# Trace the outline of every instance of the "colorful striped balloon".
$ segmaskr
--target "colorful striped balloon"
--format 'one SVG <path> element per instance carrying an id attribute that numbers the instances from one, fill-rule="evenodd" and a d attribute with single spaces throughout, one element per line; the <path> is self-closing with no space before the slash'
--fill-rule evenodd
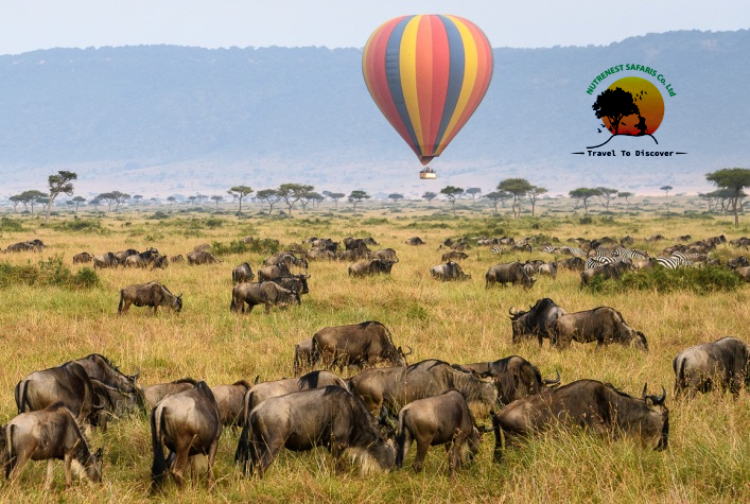
<path id="1" fill-rule="evenodd" d="M 468 120 L 485 95 L 491 79 L 493 68 L 493 57 L 489 41 L 477 26 L 463 18 L 447 15 L 417 15 L 395 18 L 381 25 L 370 37 L 365 47 L 363 57 L 363 75 L 370 94 L 389 122 L 412 148 L 424 166 L 440 154 Z"/>

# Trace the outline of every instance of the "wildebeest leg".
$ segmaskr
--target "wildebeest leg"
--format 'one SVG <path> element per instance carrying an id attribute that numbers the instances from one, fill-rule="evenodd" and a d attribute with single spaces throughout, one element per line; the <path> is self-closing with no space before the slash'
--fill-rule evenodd
<path id="1" fill-rule="evenodd" d="M 332 436 L 331 443 L 331 453 L 334 458 L 335 462 L 335 466 L 334 471 L 337 473 L 345 471 L 345 459 L 343 455 L 345 451 L 348 447 L 348 444 L 343 442 L 337 442 Z"/>
<path id="2" fill-rule="evenodd" d="M 414 472 L 420 473 L 423 467 L 424 460 L 429 449 L 430 444 L 429 440 L 426 440 L 421 438 L 417 438 L 417 451 L 413 465 Z"/>
<path id="3" fill-rule="evenodd" d="M 71 468 L 73 457 L 73 453 L 69 452 L 64 454 L 65 483 L 66 488 L 70 488 L 72 481 L 72 466 Z M 50 472 L 48 464 L 48 476 Z M 51 478 L 49 483 L 51 484 Z"/>
<path id="4" fill-rule="evenodd" d="M 54 459 L 48 459 L 47 463 L 47 467 L 45 485 L 45 489 L 51 488 L 52 483 L 53 479 L 54 463 Z M 66 469 L 66 483 L 68 476 Z"/>
<path id="5" fill-rule="evenodd" d="M 25 447 L 23 451 L 20 454 L 16 453 L 14 457 L 13 447 L 10 447 L 10 461 L 8 462 L 10 470 L 9 479 L 16 482 L 18 481 L 26 464 L 33 453 L 36 450 L 38 443 L 35 441 L 33 446 Z M 11 438 L 6 441 L 11 443 Z"/>
<path id="6" fill-rule="evenodd" d="M 123 301 L 123 306 L 119 313 L 121 315 L 123 315 L 127 313 L 132 303 L 133 302 L 127 299 Z"/>
<path id="7" fill-rule="evenodd" d="M 184 482 L 184 474 L 189 461 L 188 457 L 190 442 L 186 446 L 176 445 L 175 450 L 176 456 L 172 473 L 176 484 L 181 487 Z"/>
<path id="8" fill-rule="evenodd" d="M 275 443 L 271 445 L 262 441 L 258 444 L 260 444 L 261 455 L 259 459 L 258 470 L 260 478 L 263 478 L 266 471 L 276 457 L 281 448 L 283 443 Z"/>
<path id="9" fill-rule="evenodd" d="M 464 439 L 461 435 L 459 430 L 454 436 L 453 442 L 449 444 L 448 454 L 449 462 L 449 472 L 451 479 L 455 479 L 455 473 L 460 464 L 460 456 L 462 447 L 464 443 Z"/>

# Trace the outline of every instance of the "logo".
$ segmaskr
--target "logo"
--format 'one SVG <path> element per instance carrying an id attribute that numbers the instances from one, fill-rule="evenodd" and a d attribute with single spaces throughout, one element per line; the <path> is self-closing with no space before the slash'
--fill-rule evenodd
<path id="1" fill-rule="evenodd" d="M 597 75 L 585 92 L 595 98 L 592 107 L 596 135 L 606 135 L 597 143 L 586 147 L 587 152 L 573 152 L 578 155 L 618 157 L 623 156 L 667 157 L 687 153 L 674 151 L 660 147 L 656 134 L 663 121 L 665 113 L 665 102 L 659 87 L 664 89 L 668 97 L 673 97 L 677 94 L 672 85 L 667 83 L 666 78 L 656 70 L 642 65 L 625 64 L 614 66 Z M 638 75 L 621 77 L 613 82 L 604 90 L 601 85 L 609 76 L 626 71 L 635 71 L 655 78 L 659 86 L 647 78 Z M 628 137 L 627 143 L 615 141 L 618 137 Z M 639 149 L 632 150 L 634 142 L 647 144 L 639 145 Z M 606 150 L 601 149 L 612 141 Z M 618 148 L 611 148 L 616 144 Z"/>

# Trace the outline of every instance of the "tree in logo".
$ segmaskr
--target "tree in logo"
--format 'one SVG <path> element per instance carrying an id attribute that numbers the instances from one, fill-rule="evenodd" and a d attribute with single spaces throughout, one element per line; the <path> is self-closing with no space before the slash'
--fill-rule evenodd
<path id="1" fill-rule="evenodd" d="M 651 83 L 639 78 L 624 78 L 617 83 L 623 82 L 623 87 L 616 86 L 616 83 L 598 95 L 592 108 L 597 118 L 609 124 L 600 124 L 611 133 L 611 137 L 599 145 L 587 148 L 594 149 L 603 146 L 616 136 L 623 135 L 640 137 L 649 136 L 658 144 L 657 140 L 653 135 L 661 121 L 663 114 L 663 102 L 657 91 L 652 90 L 651 96 L 646 90 Z M 622 121 L 629 116 L 635 117 L 634 122 L 627 125 Z M 641 102 L 640 108 L 637 102 Z"/>
<path id="2" fill-rule="evenodd" d="M 619 126 L 622 119 L 628 115 L 637 114 L 640 116 L 640 111 L 635 103 L 631 93 L 618 87 L 613 90 L 608 88 L 598 96 L 596 101 L 592 107 L 598 119 L 608 118 L 610 123 L 609 129 L 613 136 L 619 134 Z"/>

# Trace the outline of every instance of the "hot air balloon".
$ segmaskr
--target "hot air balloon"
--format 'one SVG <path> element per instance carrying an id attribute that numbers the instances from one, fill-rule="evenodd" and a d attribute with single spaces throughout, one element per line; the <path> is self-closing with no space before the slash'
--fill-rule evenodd
<path id="1" fill-rule="evenodd" d="M 424 166 L 439 156 L 471 116 L 483 98 L 490 83 L 493 67 L 493 58 L 489 42 L 480 29 L 468 20 L 451 15 L 415 15 L 396 18 L 382 24 L 370 37 L 363 52 L 363 76 L 371 96 L 385 117 L 412 149 Z M 436 178 L 433 170 L 426 168 L 420 173 L 423 178 Z"/>

